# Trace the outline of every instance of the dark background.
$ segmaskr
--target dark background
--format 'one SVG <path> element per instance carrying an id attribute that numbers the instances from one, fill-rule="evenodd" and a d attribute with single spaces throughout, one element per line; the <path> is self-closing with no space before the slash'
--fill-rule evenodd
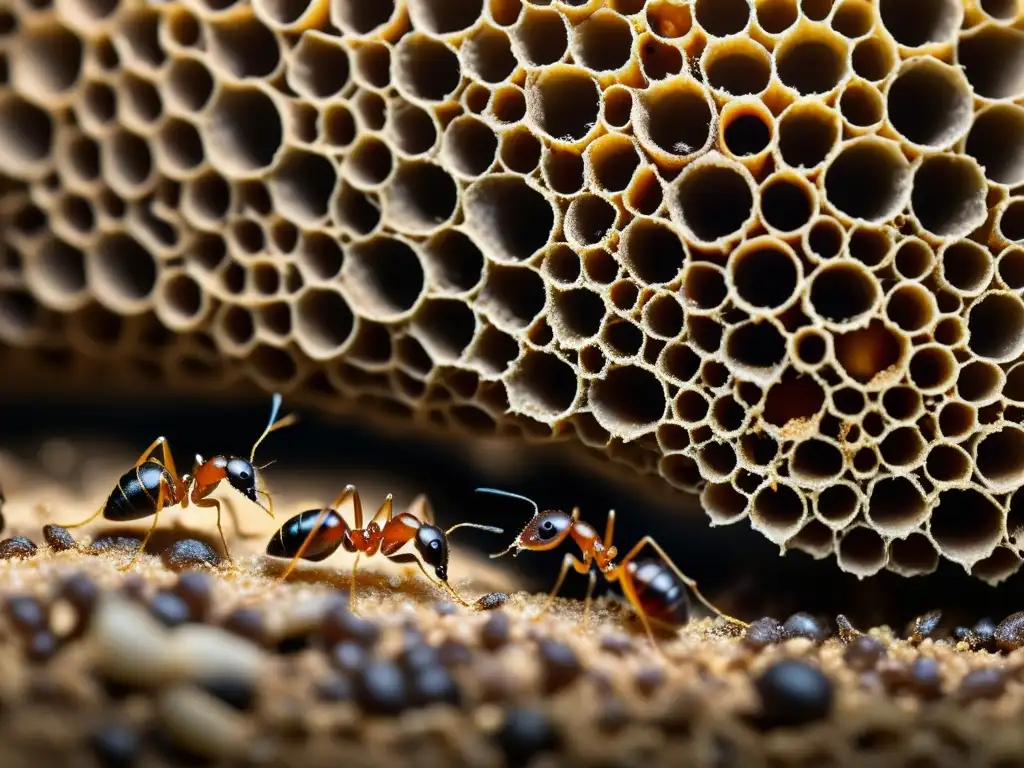
<path id="1" fill-rule="evenodd" d="M 1019 573 L 995 589 L 970 577 L 961 568 L 943 560 L 936 575 L 908 579 L 886 572 L 862 581 L 838 570 L 834 556 L 818 562 L 798 551 L 779 558 L 779 550 L 745 523 L 710 529 L 703 514 L 682 515 L 677 508 L 686 498 L 666 489 L 663 506 L 644 499 L 601 476 L 581 470 L 578 465 L 546 460 L 521 472 L 515 482 L 491 476 L 442 445 L 421 436 L 392 437 L 363 425 L 290 408 L 286 399 L 282 414 L 295 410 L 303 417 L 300 423 L 269 438 L 257 459 L 276 459 L 273 475 L 310 470 L 333 473 L 344 485 L 346 473 L 393 475 L 403 486 L 427 493 L 444 525 L 468 519 L 506 527 L 505 537 L 463 529 L 458 542 L 488 552 L 503 550 L 533 512 L 525 503 L 472 493 L 476 486 L 493 486 L 535 498 L 542 508 L 582 508 L 583 516 L 602 532 L 607 509 L 617 509 L 616 543 L 623 553 L 647 532 L 653 534 L 684 571 L 697 580 L 706 594 L 734 615 L 750 620 L 767 614 L 782 619 L 797 610 L 846 615 L 856 624 L 887 623 L 900 628 L 915 616 L 937 608 L 945 610 L 944 626 L 990 616 L 997 620 L 1024 607 L 1024 573 Z M 202 404 L 186 400 L 160 400 L 160 405 L 130 400 L 100 402 L 84 398 L 57 402 L 5 398 L 0 407 L 0 445 L 18 451 L 51 437 L 96 439 L 145 448 L 157 435 L 167 436 L 182 471 L 196 452 L 246 454 L 268 418 L 269 398 L 260 402 Z M 550 589 L 565 550 L 543 553 L 528 553 L 503 561 L 538 590 Z M 580 576 L 568 578 L 563 594 L 581 596 L 587 579 Z M 536 447 L 522 445 L 515 450 L 536 453 Z"/>

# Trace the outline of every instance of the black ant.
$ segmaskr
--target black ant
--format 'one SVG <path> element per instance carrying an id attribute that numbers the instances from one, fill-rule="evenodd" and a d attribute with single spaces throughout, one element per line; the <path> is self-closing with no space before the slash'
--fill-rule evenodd
<path id="1" fill-rule="evenodd" d="M 527 502 L 534 508 L 535 514 L 512 544 L 504 551 L 490 556 L 497 559 L 514 550 L 517 556 L 521 550 L 546 551 L 555 549 L 569 538 L 578 546 L 583 556 L 582 561 L 570 552 L 565 555 L 557 581 L 541 611 L 532 618 L 537 621 L 549 610 L 571 566 L 579 573 L 590 575 L 584 606 L 584 631 L 589 623 L 590 604 L 596 581 L 595 565 L 609 583 L 619 582 L 625 596 L 640 618 L 651 641 L 657 646 L 650 621 L 673 627 L 684 626 L 689 620 L 690 606 L 686 588 L 690 589 L 706 607 L 722 618 L 742 626 L 747 624 L 723 613 L 701 594 L 695 581 L 684 574 L 651 536 L 645 536 L 616 564 L 618 549 L 612 545 L 616 512 L 609 510 L 603 541 L 594 528 L 580 519 L 580 509 L 576 506 L 570 515 L 560 510 L 540 510 L 536 502 L 524 496 L 496 489 L 478 488 L 476 492 L 499 495 Z M 635 562 L 636 557 L 645 545 L 650 545 L 661 558 Z"/>
<path id="2" fill-rule="evenodd" d="M 329 557 L 342 547 L 348 552 L 357 554 L 351 571 L 350 606 L 355 611 L 356 573 L 360 557 L 381 554 L 390 561 L 398 563 L 415 563 L 432 584 L 437 585 L 427 572 L 424 564 L 432 568 L 442 588 L 463 606 L 471 607 L 448 582 L 449 547 L 447 536 L 457 528 L 470 527 L 496 533 L 503 533 L 503 529 L 472 523 L 461 523 L 444 530 L 435 525 L 433 511 L 424 496 L 418 497 L 409 508 L 421 510 L 419 514 L 409 511 L 394 515 L 392 494 L 388 494 L 378 511 L 364 528 L 362 502 L 355 486 L 347 485 L 328 507 L 304 511 L 290 518 L 271 539 L 266 548 L 267 556 L 292 559 L 279 579 L 284 582 L 301 558 L 316 563 Z M 350 527 L 336 509 L 350 499 L 354 509 L 354 527 Z M 415 551 L 399 552 L 411 541 Z M 385 519 L 382 526 L 375 521 L 383 514 Z"/>
<path id="3" fill-rule="evenodd" d="M 157 525 L 161 509 L 180 503 L 185 508 L 190 502 L 200 507 L 217 509 L 217 526 L 227 558 L 231 558 L 221 523 L 221 502 L 208 497 L 224 479 L 236 490 L 259 506 L 273 518 L 273 499 L 267 491 L 260 471 L 270 464 L 257 468 L 253 466 L 256 449 L 271 432 L 296 422 L 295 414 L 276 420 L 282 402 L 280 394 L 274 393 L 271 412 L 267 427 L 254 444 L 249 459 L 219 455 L 205 460 L 197 454 L 192 473 L 179 476 L 166 438 L 158 437 L 138 459 L 133 468 L 123 475 L 100 509 L 84 521 L 62 527 L 71 528 L 85 525 L 101 515 L 109 521 L 126 522 L 153 516 L 153 522 L 136 552 L 119 570 L 127 570 L 144 550 Z M 238 519 L 234 506 L 229 503 L 229 509 L 237 529 Z M 162 461 L 152 456 L 158 448 L 162 450 Z M 268 506 L 264 507 L 259 500 L 260 495 L 267 499 Z"/>

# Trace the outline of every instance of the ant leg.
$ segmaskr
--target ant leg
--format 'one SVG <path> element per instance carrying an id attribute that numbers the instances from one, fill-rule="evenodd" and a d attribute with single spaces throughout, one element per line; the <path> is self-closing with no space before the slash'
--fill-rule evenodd
<path id="1" fill-rule="evenodd" d="M 94 513 L 87 518 L 79 522 L 72 524 L 66 524 L 59 526 L 66 529 L 77 528 L 88 524 L 101 515 L 102 515 L 106 507 L 106 503 Z"/>
<path id="2" fill-rule="evenodd" d="M 152 452 L 158 445 L 161 449 L 162 455 L 162 465 L 168 470 L 176 485 L 181 482 L 166 438 L 160 436 L 150 448 L 148 452 Z M 136 463 L 136 468 L 144 463 L 146 454 Z"/>
<path id="3" fill-rule="evenodd" d="M 628 555 L 617 568 L 619 582 L 625 596 L 640 619 L 655 651 L 662 659 L 666 660 L 664 652 L 658 643 L 645 610 L 634 588 L 632 581 L 627 574 L 624 566 L 631 559 Z M 633 556 L 638 548 L 634 548 Z"/>
<path id="4" fill-rule="evenodd" d="M 152 535 L 158 524 L 159 516 L 167 501 L 168 487 L 165 482 L 160 482 L 159 489 L 155 509 L 153 516 L 153 522 L 136 551 L 128 562 L 117 568 L 122 572 L 127 571 L 144 551 Z"/>
<path id="5" fill-rule="evenodd" d="M 291 559 L 288 566 L 279 578 L 279 582 L 284 582 L 301 559 L 326 519 L 332 510 L 332 507 L 324 507 L 320 511 L 312 527 L 293 557 Z"/>
<path id="6" fill-rule="evenodd" d="M 605 550 L 609 550 L 612 546 L 615 524 L 615 510 L 609 510 L 609 511 L 606 523 L 606 528 L 603 543 Z"/>
<path id="7" fill-rule="evenodd" d="M 234 528 L 240 537 L 245 538 L 252 538 L 252 536 L 246 535 L 242 530 L 241 523 L 237 508 L 232 499 L 227 497 L 222 500 L 222 503 L 226 506 Z"/>
<path id="8" fill-rule="evenodd" d="M 176 487 L 180 484 L 180 482 L 166 438 L 162 436 L 151 443 L 135 462 L 133 467 L 138 468 L 150 460 L 162 465 L 171 475 Z M 88 524 L 101 515 L 105 510 L 106 502 L 97 511 L 87 518 L 79 522 L 61 525 L 65 529 L 77 528 Z M 159 448 L 162 450 L 162 460 L 152 459 L 151 455 Z"/>
<path id="9" fill-rule="evenodd" d="M 419 494 L 411 503 L 407 511 L 415 517 L 429 525 L 436 525 L 436 519 L 433 508 L 425 494 Z"/>
<path id="10" fill-rule="evenodd" d="M 746 627 L 748 624 L 724 613 L 702 595 L 698 587 L 696 581 L 684 574 L 655 540 L 649 535 L 642 538 L 624 558 L 620 563 L 619 568 L 623 567 L 625 563 L 633 559 L 645 544 L 649 544 L 672 570 L 675 574 L 697 597 L 704 605 L 716 614 L 730 622 Z"/>
<path id="11" fill-rule="evenodd" d="M 288 566 L 279 578 L 280 583 L 285 581 L 307 550 L 319 530 L 332 510 L 337 510 L 350 495 L 354 495 L 355 516 L 358 522 L 357 527 L 361 527 L 362 509 L 358 495 L 353 485 L 348 485 L 333 499 L 329 506 L 322 508 L 314 524 L 296 553 L 291 559 Z"/>
<path id="12" fill-rule="evenodd" d="M 356 612 L 356 602 L 355 598 L 356 592 L 356 573 L 361 553 L 357 552 L 351 571 L 350 582 L 350 597 L 349 604 L 350 610 L 354 615 Z"/>
<path id="13" fill-rule="evenodd" d="M 583 632 L 589 631 L 589 620 L 592 597 L 593 592 L 596 585 L 596 574 L 593 569 L 589 569 L 588 573 L 589 577 L 589 581 L 584 604 L 584 609 Z"/>
<path id="14" fill-rule="evenodd" d="M 393 517 L 393 498 L 392 494 L 388 494 L 380 507 L 370 520 L 368 525 L 374 523 L 379 518 L 382 513 L 386 513 L 384 523 L 385 525 L 391 521 Z"/>
<path id="15" fill-rule="evenodd" d="M 589 560 L 583 563 L 572 554 L 568 553 L 564 556 L 559 576 L 544 605 L 538 613 L 532 617 L 532 620 L 537 621 L 549 610 L 568 573 L 570 567 L 573 567 L 578 573 L 585 574 L 589 572 L 590 568 Z"/>
<path id="16" fill-rule="evenodd" d="M 211 508 L 215 508 L 217 511 L 216 524 L 229 565 L 234 568 L 235 564 L 230 552 L 225 535 L 223 530 L 221 518 L 221 503 L 219 499 L 211 498 L 204 498 L 195 503 L 196 507 Z M 236 519 L 236 528 L 237 526 L 237 517 Z"/>

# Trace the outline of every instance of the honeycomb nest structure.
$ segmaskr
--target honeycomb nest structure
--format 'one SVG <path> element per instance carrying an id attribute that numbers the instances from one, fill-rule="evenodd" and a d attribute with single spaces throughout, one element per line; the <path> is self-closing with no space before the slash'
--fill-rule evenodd
<path id="1" fill-rule="evenodd" d="M 1024 365 L 1024 4 L 1018 0 L 691 0 L 374 0 L 175 0 L 17 0 L 0 11 L 0 171 L 4 176 L 0 332 L 8 343 L 60 364 L 69 346 L 93 359 L 120 361 L 118 374 L 222 385 L 248 379 L 330 410 L 373 405 L 437 428 L 575 441 L 700 497 L 713 525 L 748 522 L 780 548 L 799 548 L 863 577 L 885 568 L 907 575 L 930 573 L 943 556 L 992 583 L 1018 570 L 1024 513 Z"/>

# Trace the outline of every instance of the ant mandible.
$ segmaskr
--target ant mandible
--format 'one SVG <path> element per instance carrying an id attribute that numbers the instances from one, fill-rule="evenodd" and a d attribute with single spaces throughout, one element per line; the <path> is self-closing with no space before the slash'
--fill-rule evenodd
<path id="1" fill-rule="evenodd" d="M 435 525 L 432 509 L 424 496 L 418 496 L 409 509 L 421 509 L 419 514 L 409 511 L 393 515 L 393 496 L 389 493 L 378 510 L 364 528 L 362 502 L 355 486 L 347 485 L 328 507 L 304 511 L 290 518 L 271 539 L 266 548 L 267 556 L 292 559 L 280 578 L 283 583 L 301 558 L 316 563 L 329 557 L 341 547 L 357 556 L 352 566 L 349 597 L 351 610 L 355 612 L 356 574 L 360 557 L 381 554 L 390 561 L 398 563 L 415 563 L 429 582 L 438 586 L 428 573 L 424 564 L 433 569 L 441 587 L 463 606 L 471 607 L 448 582 L 449 545 L 447 536 L 458 528 L 469 527 L 502 534 L 503 529 L 472 523 L 460 523 L 444 530 Z M 336 509 L 350 499 L 354 509 L 354 527 L 350 527 Z M 416 552 L 399 552 L 411 542 Z M 382 514 L 385 520 L 382 526 L 376 522 Z"/>
<path id="2" fill-rule="evenodd" d="M 224 479 L 235 489 L 259 506 L 273 518 L 273 500 L 260 473 L 268 464 L 258 468 L 253 465 L 256 449 L 271 432 L 295 423 L 295 414 L 276 420 L 283 398 L 275 392 L 268 426 L 253 445 L 249 458 L 220 455 L 205 460 L 197 454 L 192 473 L 179 476 L 166 438 L 161 436 L 154 441 L 139 458 L 132 469 L 123 474 L 99 510 L 85 520 L 62 527 L 71 528 L 84 526 L 102 514 L 105 519 L 117 522 L 127 522 L 153 516 L 153 523 L 132 558 L 118 569 L 127 570 L 144 550 L 157 525 L 160 512 L 166 507 L 180 503 L 184 509 L 190 502 L 199 507 L 217 509 L 217 526 L 227 558 L 232 561 L 226 538 L 221 525 L 221 502 L 208 497 Z M 236 529 L 239 521 L 234 506 L 228 503 Z M 152 456 L 158 448 L 162 450 L 162 460 Z M 259 496 L 267 498 L 268 506 L 260 505 Z"/>
<path id="3" fill-rule="evenodd" d="M 658 649 L 650 621 L 676 627 L 684 625 L 689 621 L 689 600 L 685 589 L 690 589 L 706 607 L 726 620 L 743 626 L 747 624 L 722 612 L 701 594 L 695 581 L 684 574 L 651 536 L 645 536 L 616 564 L 618 550 L 613 544 L 615 511 L 609 510 L 603 541 L 594 528 L 580 519 L 580 509 L 576 506 L 570 515 L 558 509 L 541 511 L 533 500 L 517 494 L 490 488 L 477 488 L 476 492 L 503 496 L 527 502 L 533 507 L 535 513 L 514 542 L 505 550 L 490 557 L 497 558 L 514 551 L 514 557 L 522 550 L 549 551 L 558 547 L 570 537 L 582 552 L 582 561 L 572 553 L 565 554 L 558 578 L 543 607 L 532 619 L 538 620 L 549 610 L 571 567 L 579 573 L 590 575 L 584 606 L 584 631 L 589 623 L 590 604 L 596 580 L 595 566 L 609 583 L 619 582 L 625 596 L 640 618 L 652 643 Z M 645 545 L 650 545 L 661 559 L 634 562 Z"/>

